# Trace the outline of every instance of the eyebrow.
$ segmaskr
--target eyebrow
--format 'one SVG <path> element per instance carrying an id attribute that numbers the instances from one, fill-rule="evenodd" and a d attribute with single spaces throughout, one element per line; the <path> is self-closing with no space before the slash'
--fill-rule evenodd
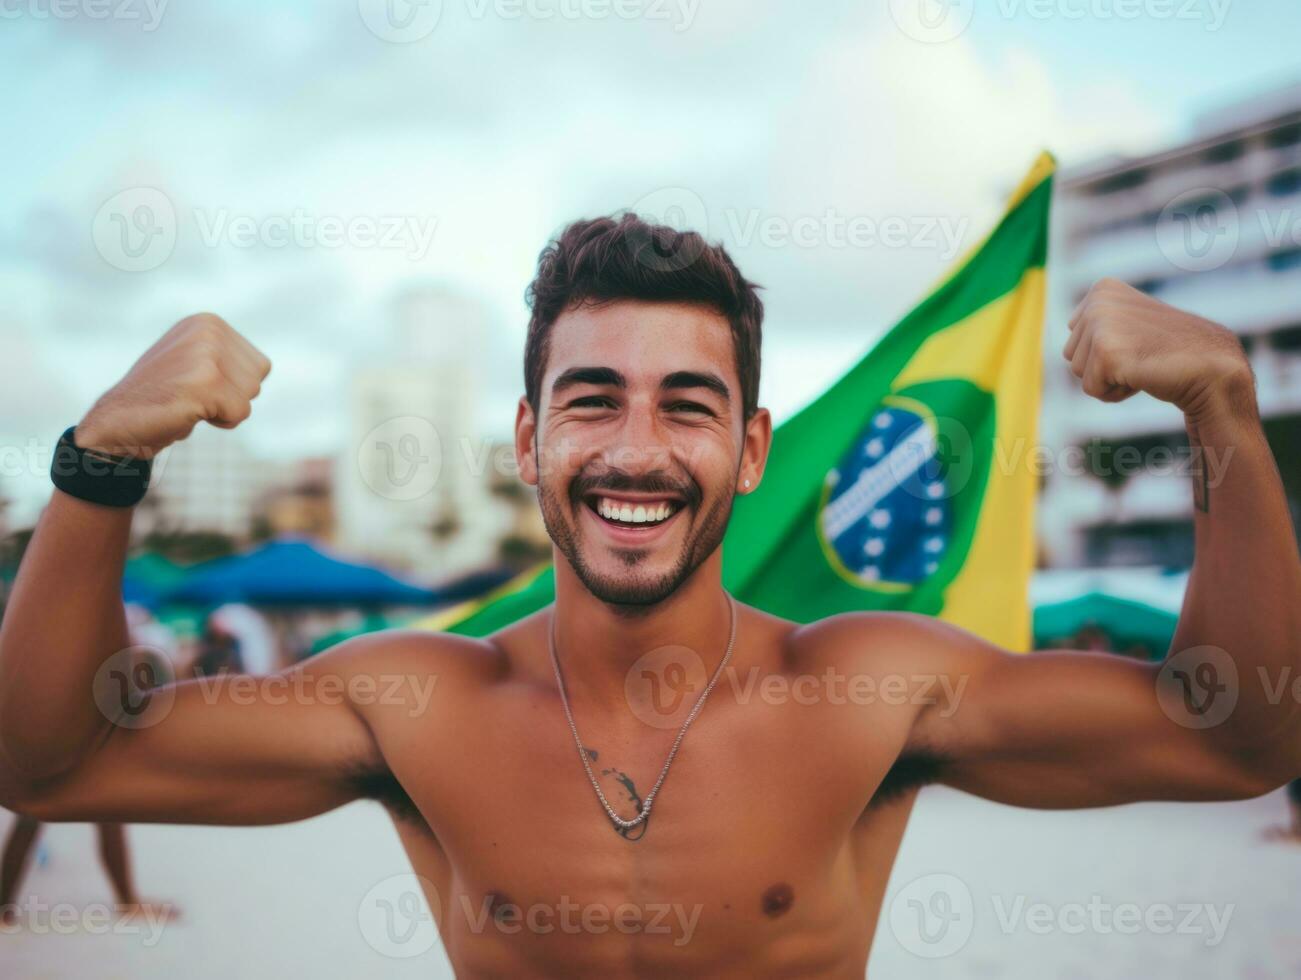
<path id="1" fill-rule="evenodd" d="M 696 388 L 703 388 L 713 392 L 725 402 L 730 402 L 730 392 L 724 381 L 718 376 L 711 372 L 679 371 L 667 375 L 661 382 L 661 390 Z"/>
<path id="2" fill-rule="evenodd" d="M 620 371 L 606 367 L 575 367 L 562 372 L 554 381 L 552 387 L 553 395 L 569 388 L 583 384 L 627 388 L 626 378 Z M 697 388 L 703 388 L 714 393 L 726 402 L 730 402 L 730 392 L 725 382 L 713 372 L 678 371 L 666 375 L 662 380 L 660 386 L 661 391 Z"/>
<path id="3" fill-rule="evenodd" d="M 611 368 L 603 367 L 575 367 L 562 372 L 554 381 L 552 387 L 553 395 L 571 387 L 584 384 L 626 388 L 626 379 L 621 373 Z"/>

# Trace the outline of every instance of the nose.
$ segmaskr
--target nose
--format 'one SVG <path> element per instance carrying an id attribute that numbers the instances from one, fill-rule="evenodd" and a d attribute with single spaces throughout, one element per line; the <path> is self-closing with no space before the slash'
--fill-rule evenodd
<path id="1" fill-rule="evenodd" d="M 662 473 L 674 471 L 671 436 L 659 419 L 653 405 L 636 398 L 630 403 L 614 436 L 614 442 L 607 447 L 606 465 L 634 476 L 657 472 Z"/>

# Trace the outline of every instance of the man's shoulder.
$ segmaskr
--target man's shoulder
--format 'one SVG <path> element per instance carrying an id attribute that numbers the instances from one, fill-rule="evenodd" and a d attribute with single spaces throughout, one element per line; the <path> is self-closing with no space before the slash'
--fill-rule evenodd
<path id="1" fill-rule="evenodd" d="M 488 678 L 501 672 L 504 651 L 493 638 L 479 638 L 438 631 L 406 627 L 399 627 L 374 631 L 349 638 L 303 661 L 299 666 L 306 672 L 337 674 L 347 678 L 380 677 L 388 675 L 434 674 L 451 682 L 462 680 L 468 683 Z"/>
<path id="2" fill-rule="evenodd" d="M 786 642 L 789 655 L 807 667 L 832 667 L 878 672 L 916 673 L 920 671 L 945 672 L 958 668 L 978 651 L 983 641 L 967 631 L 930 616 L 902 611 L 850 611 L 793 627 Z"/>

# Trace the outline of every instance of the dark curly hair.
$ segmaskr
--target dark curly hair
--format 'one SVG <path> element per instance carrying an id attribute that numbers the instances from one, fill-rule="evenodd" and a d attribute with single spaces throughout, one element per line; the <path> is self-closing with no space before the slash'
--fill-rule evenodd
<path id="1" fill-rule="evenodd" d="M 539 410 L 541 382 L 547 362 L 551 327 L 564 311 L 585 304 L 601 304 L 624 299 L 705 304 L 727 318 L 730 322 L 745 419 L 752 417 L 758 402 L 763 306 L 755 284 L 746 280 L 722 245 L 712 245 L 696 232 L 679 232 L 671 227 L 647 222 L 633 213 L 578 221 L 569 224 L 539 255 L 536 274 L 525 295 L 531 309 L 524 361 L 525 393 L 535 413 Z"/>

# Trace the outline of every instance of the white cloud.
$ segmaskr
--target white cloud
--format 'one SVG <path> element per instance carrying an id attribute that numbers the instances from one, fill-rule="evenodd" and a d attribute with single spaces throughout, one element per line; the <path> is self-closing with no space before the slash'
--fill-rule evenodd
<path id="1" fill-rule="evenodd" d="M 55 354 L 70 365 L 78 392 L 107 385 L 179 315 L 212 308 L 265 344 L 278 366 L 250 425 L 250 439 L 292 449 L 303 430 L 324 444 L 342 419 L 331 397 L 352 362 L 380 341 L 395 292 L 414 279 L 451 283 L 485 299 L 496 331 L 480 345 L 495 358 L 484 415 L 510 425 L 524 322 L 523 291 L 544 240 L 567 220 L 626 207 L 657 187 L 685 187 L 706 204 L 710 235 L 732 246 L 744 271 L 765 285 L 770 318 L 766 398 L 785 413 L 811 396 L 937 278 L 953 257 L 935 248 L 782 246 L 736 241 L 736 222 L 755 216 L 788 223 L 833 212 L 841 218 L 934 217 L 960 221 L 968 245 L 986 231 L 1007 192 L 1045 144 L 1069 159 L 1146 143 L 1165 132 L 1162 104 L 1101 68 L 1096 77 L 1063 77 L 1047 59 L 1025 48 L 915 44 L 857 3 L 828 3 L 816 12 L 784 4 L 702 0 L 689 31 L 641 22 L 473 21 L 455 4 L 426 44 L 384 45 L 366 32 L 355 9 L 172 6 L 153 35 L 80 23 L 63 30 L 23 23 L 0 61 L 24 153 L 12 158 L 11 192 L 0 206 L 0 336 L 20 311 L 43 358 Z M 418 258 L 379 249 L 244 249 L 202 245 L 192 219 L 195 208 L 263 218 L 297 209 L 342 217 L 397 214 L 438 221 L 430 251 Z M 119 190 L 139 184 L 164 188 L 181 214 L 176 252 L 156 271 L 132 275 L 115 270 L 94 253 L 89 232 L 97 207 Z M 63 401 L 33 392 L 33 426 L 62 421 Z"/>

